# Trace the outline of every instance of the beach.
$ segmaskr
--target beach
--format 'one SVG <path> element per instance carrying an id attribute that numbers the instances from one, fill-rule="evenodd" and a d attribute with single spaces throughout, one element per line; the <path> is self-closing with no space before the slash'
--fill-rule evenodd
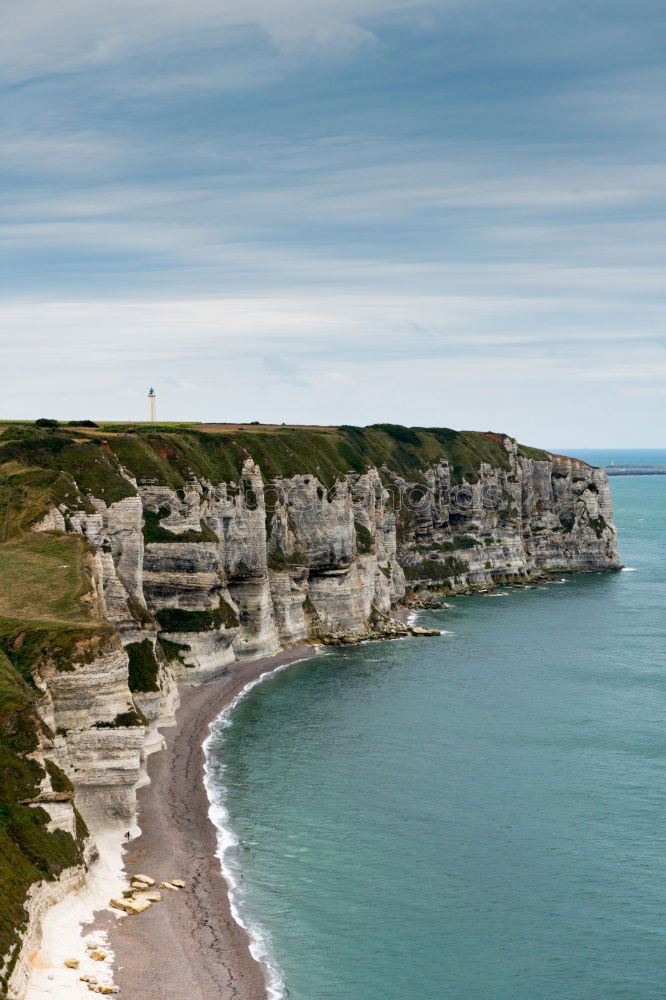
<path id="1" fill-rule="evenodd" d="M 148 760 L 150 783 L 138 791 L 138 822 L 142 834 L 126 846 L 124 859 L 127 875 L 143 873 L 159 881 L 182 879 L 187 886 L 178 892 L 162 891 L 162 901 L 140 915 L 118 919 L 108 912 L 98 915 L 93 930 L 107 932 L 115 959 L 114 981 L 128 1000 L 262 1000 L 267 996 L 265 970 L 250 954 L 248 933 L 232 918 L 227 887 L 216 854 L 218 847 L 217 831 L 209 817 L 210 805 L 204 785 L 204 743 L 211 723 L 246 686 L 264 673 L 313 654 L 312 646 L 299 646 L 259 660 L 234 664 L 227 673 L 197 687 L 182 687 L 176 727 L 163 730 L 167 746 Z"/>

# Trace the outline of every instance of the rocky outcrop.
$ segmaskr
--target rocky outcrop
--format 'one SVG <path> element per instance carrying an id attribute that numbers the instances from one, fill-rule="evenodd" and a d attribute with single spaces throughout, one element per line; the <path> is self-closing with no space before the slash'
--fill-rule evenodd
<path id="1" fill-rule="evenodd" d="M 612 521 L 612 506 L 605 472 L 577 460 L 553 455 L 542 461 L 520 456 L 514 440 L 503 439 L 510 464 L 508 470 L 481 464 L 476 482 L 452 483 L 449 466 L 440 464 L 427 471 L 427 488 L 422 497 L 415 496 L 411 511 L 405 512 L 403 533 L 400 544 L 400 561 L 412 586 L 439 586 L 450 592 L 484 588 L 508 580 L 526 580 L 544 573 L 619 569 L 616 534 Z M 401 495 L 408 496 L 408 485 L 397 482 Z"/>

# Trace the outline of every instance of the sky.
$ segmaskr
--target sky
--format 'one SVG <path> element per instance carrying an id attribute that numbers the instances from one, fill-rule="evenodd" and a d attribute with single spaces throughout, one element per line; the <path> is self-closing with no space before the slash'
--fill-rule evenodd
<path id="1" fill-rule="evenodd" d="M 500 431 L 542 448 L 665 446 L 666 64 L 664 0 L 244 0 L 6 0 L 0 37 L 0 312 L 1 418 L 146 419 L 146 390 L 155 386 L 160 419 L 358 424 L 384 422 Z"/>

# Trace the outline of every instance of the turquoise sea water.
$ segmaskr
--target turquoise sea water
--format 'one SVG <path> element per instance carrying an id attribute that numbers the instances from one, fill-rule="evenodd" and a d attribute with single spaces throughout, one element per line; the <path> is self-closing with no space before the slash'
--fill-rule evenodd
<path id="1" fill-rule="evenodd" d="M 666 516 L 666 477 L 614 479 L 612 485 L 623 563 L 635 571 L 582 577 L 504 596 L 453 599 L 451 609 L 423 614 L 420 620 L 449 630 L 439 639 L 415 639 L 340 650 L 291 667 L 261 683 L 237 705 L 226 728 L 218 727 L 209 747 L 209 787 L 222 794 L 238 844 L 226 851 L 225 864 L 236 882 L 235 901 L 279 969 L 284 995 L 296 1000 L 649 1000 L 666 996 Z"/>

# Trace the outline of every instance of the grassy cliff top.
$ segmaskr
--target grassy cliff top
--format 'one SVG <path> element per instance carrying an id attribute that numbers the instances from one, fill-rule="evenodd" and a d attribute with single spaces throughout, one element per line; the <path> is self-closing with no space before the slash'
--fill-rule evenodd
<path id="1" fill-rule="evenodd" d="M 111 503 L 135 492 L 121 472 L 121 465 L 141 484 L 156 483 L 178 488 L 195 476 L 215 482 L 239 482 L 244 461 L 250 457 L 259 465 L 266 480 L 300 474 L 315 474 L 326 487 L 349 472 L 363 472 L 372 467 L 385 467 L 407 479 L 419 479 L 421 471 L 439 461 L 449 462 L 454 482 L 476 482 L 482 462 L 509 471 L 509 458 L 503 442 L 505 436 L 489 432 L 457 431 L 446 428 L 410 428 L 389 424 L 378 424 L 367 427 L 307 427 L 267 425 L 107 424 L 95 427 L 59 427 L 46 430 L 29 425 L 7 425 L 0 438 L 0 472 L 9 477 L 48 471 L 54 479 L 40 486 L 66 498 L 71 497 L 74 482 L 84 499 L 92 495 Z M 547 452 L 520 446 L 523 456 L 547 461 Z"/>
<path id="2" fill-rule="evenodd" d="M 64 504 L 71 508 L 90 512 L 94 510 L 87 493 L 119 498 L 135 491 L 118 473 L 117 460 L 110 461 L 98 442 L 67 439 L 42 431 L 4 442 L 0 436 L 0 651 L 23 679 L 30 683 L 32 668 L 48 657 L 64 669 L 71 669 L 71 660 L 84 661 L 90 655 L 89 648 L 107 640 L 109 625 L 93 616 L 88 596 L 91 584 L 87 563 L 91 544 L 78 533 L 36 532 L 30 529 L 55 505 Z"/>

